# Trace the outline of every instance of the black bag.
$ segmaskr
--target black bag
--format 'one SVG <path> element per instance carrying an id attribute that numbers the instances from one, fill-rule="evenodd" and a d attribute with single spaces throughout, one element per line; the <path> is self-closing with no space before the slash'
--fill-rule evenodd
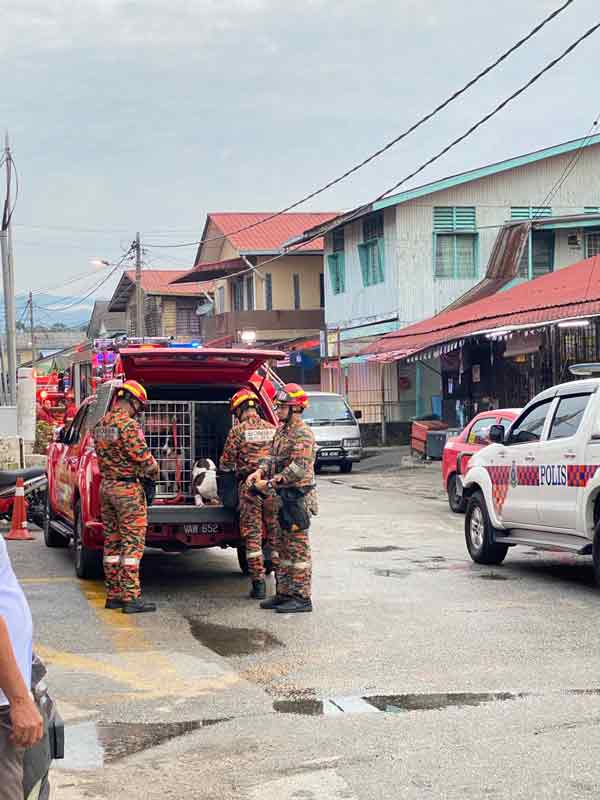
<path id="1" fill-rule="evenodd" d="M 304 488 L 287 487 L 276 490 L 282 502 L 279 514 L 279 520 L 281 527 L 285 530 L 293 530 L 295 526 L 298 530 L 308 530 L 310 527 L 310 515 L 307 509 L 305 495 L 311 491 L 313 486 Z"/>
<path id="2" fill-rule="evenodd" d="M 224 508 L 234 510 L 238 510 L 239 500 L 239 495 L 237 475 L 233 472 L 225 472 L 217 475 L 217 491 Z"/>
<path id="3" fill-rule="evenodd" d="M 147 506 L 149 507 L 153 504 L 156 494 L 156 482 L 152 479 L 148 477 L 140 478 L 140 482 L 145 495 Z"/>

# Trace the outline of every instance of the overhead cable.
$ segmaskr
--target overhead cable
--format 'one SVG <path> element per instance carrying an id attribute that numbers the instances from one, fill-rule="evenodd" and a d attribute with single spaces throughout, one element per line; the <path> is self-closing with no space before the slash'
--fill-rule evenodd
<path id="1" fill-rule="evenodd" d="M 226 235 L 208 237 L 198 241 L 168 245 L 164 244 L 157 246 L 172 248 L 198 246 L 204 243 L 221 240 L 229 236 L 253 229 L 298 207 L 341 182 L 382 155 L 438 114 L 506 60 L 574 2 L 574 0 L 567 0 L 562 5 L 548 15 L 525 36 L 520 39 L 493 62 L 478 73 L 461 88 L 455 91 L 431 111 L 419 119 L 403 132 L 339 176 L 335 178 L 284 208 L 257 221 L 230 232 Z"/>

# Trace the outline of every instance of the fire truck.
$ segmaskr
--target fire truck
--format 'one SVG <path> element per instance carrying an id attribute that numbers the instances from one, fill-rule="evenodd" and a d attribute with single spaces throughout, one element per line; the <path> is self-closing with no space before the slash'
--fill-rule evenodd
<path id="1" fill-rule="evenodd" d="M 97 384 L 95 393 L 84 399 L 72 423 L 61 430 L 48 452 L 48 489 L 44 522 L 44 537 L 47 547 L 64 547 L 73 544 L 76 575 L 82 578 L 95 577 L 100 571 L 103 540 L 99 493 L 100 480 L 93 440 L 94 427 L 109 409 L 115 392 L 125 379 L 134 379 L 143 383 L 149 394 L 149 407 L 142 420 L 147 442 L 160 466 L 156 497 L 148 513 L 147 546 L 170 551 L 184 551 L 191 548 L 232 547 L 237 549 L 240 566 L 246 572 L 245 549 L 239 533 L 239 519 L 235 502 L 196 506 L 192 494 L 192 470 L 196 460 L 209 458 L 217 465 L 232 422 L 229 406 L 229 398 L 242 387 L 252 388 L 258 395 L 263 416 L 271 422 L 276 422 L 270 399 L 276 375 L 270 372 L 269 362 L 283 358 L 281 351 L 211 348 L 160 340 L 125 340 L 112 345 L 111 376 Z"/>

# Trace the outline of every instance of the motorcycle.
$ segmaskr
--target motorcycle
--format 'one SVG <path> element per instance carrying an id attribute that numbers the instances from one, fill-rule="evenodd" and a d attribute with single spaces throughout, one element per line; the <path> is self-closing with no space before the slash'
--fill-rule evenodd
<path id="1" fill-rule="evenodd" d="M 24 492 L 27 502 L 27 517 L 28 521 L 41 527 L 43 527 L 48 483 L 46 473 L 43 468 L 36 467 L 13 471 L 0 471 L 0 519 L 11 521 L 12 517 L 17 478 L 23 478 L 24 484 Z"/>

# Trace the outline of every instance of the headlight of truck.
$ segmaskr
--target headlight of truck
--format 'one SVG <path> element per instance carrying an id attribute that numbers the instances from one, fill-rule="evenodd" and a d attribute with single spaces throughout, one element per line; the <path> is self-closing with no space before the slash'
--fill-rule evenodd
<path id="1" fill-rule="evenodd" d="M 351 439 L 344 439 L 342 444 L 345 449 L 355 449 L 361 447 L 361 442 L 360 438 L 355 438 Z"/>

